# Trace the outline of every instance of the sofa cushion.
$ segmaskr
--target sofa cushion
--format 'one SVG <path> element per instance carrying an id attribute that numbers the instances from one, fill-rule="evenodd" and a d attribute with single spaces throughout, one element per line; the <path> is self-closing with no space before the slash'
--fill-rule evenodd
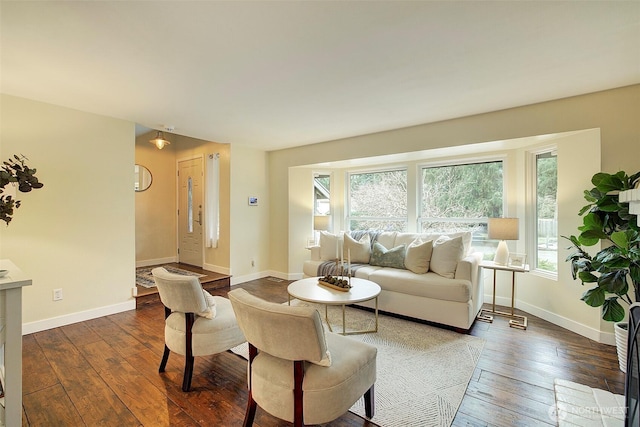
<path id="1" fill-rule="evenodd" d="M 346 260 L 348 257 L 351 263 L 361 263 L 368 264 L 370 259 L 371 249 L 371 243 L 369 234 L 365 234 L 357 241 L 349 235 L 345 233 L 344 240 L 344 256 Z"/>
<path id="2" fill-rule="evenodd" d="M 435 242 L 440 236 L 446 236 L 450 238 L 461 237 L 464 247 L 464 254 L 466 255 L 471 252 L 472 232 L 453 232 L 431 233 L 397 233 L 393 245 L 388 247 L 397 246 L 403 244 L 408 245 L 415 240 L 419 238 L 424 241 L 432 240 Z"/>
<path id="3" fill-rule="evenodd" d="M 375 266 L 390 267 L 404 269 L 405 245 L 401 245 L 388 250 L 381 244 L 375 241 L 369 263 Z"/>
<path id="4" fill-rule="evenodd" d="M 324 261 L 333 260 L 340 258 L 340 252 L 342 245 L 341 241 L 340 236 L 324 231 L 320 231 L 320 259 Z"/>
<path id="5" fill-rule="evenodd" d="M 406 252 L 404 263 L 405 263 L 405 268 L 415 273 L 420 274 L 427 273 L 429 269 L 433 246 L 433 241 L 423 241 L 419 238 L 408 245 Z"/>
<path id="6" fill-rule="evenodd" d="M 400 245 L 395 245 L 394 243 L 396 239 L 397 232 L 382 232 L 377 235 L 375 241 L 379 243 L 387 249 L 391 249 Z"/>
<path id="7" fill-rule="evenodd" d="M 430 265 L 430 269 L 434 272 L 446 278 L 453 279 L 458 263 L 464 256 L 464 247 L 462 237 L 449 238 L 448 236 L 440 236 L 434 243 Z"/>
<path id="8" fill-rule="evenodd" d="M 414 296 L 448 301 L 461 302 L 468 302 L 471 298 L 471 284 L 469 281 L 460 279 L 447 279 L 435 273 L 431 272 L 424 274 L 417 274 L 408 270 L 404 270 L 391 268 L 384 268 L 372 272 L 369 276 L 369 280 L 373 281 L 379 285 L 383 291 L 397 292 Z"/>

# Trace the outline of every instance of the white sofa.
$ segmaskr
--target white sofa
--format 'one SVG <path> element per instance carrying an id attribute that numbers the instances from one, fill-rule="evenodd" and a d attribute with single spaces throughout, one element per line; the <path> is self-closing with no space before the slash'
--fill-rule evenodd
<path id="1" fill-rule="evenodd" d="M 354 232 L 339 236 L 323 232 L 318 246 L 310 247 L 311 259 L 304 262 L 303 273 L 305 277 L 317 276 L 319 266 L 323 270 L 320 275 L 327 274 L 332 260 L 343 255 L 345 266 L 350 254 L 354 276 L 370 280 L 378 284 L 382 289 L 377 303 L 381 311 L 397 314 L 449 326 L 460 332 L 468 331 L 481 308 L 483 301 L 483 285 L 479 267 L 483 254 L 471 250 L 471 232 L 456 233 L 422 234 L 387 232 Z M 396 251 L 394 267 L 386 266 L 384 256 Z M 374 309 L 375 301 L 371 300 L 360 304 Z M 364 263 L 367 258 L 366 245 L 370 246 L 369 263 Z M 400 255 L 403 253 L 405 265 L 398 265 Z M 419 254 L 415 249 L 420 248 Z"/>

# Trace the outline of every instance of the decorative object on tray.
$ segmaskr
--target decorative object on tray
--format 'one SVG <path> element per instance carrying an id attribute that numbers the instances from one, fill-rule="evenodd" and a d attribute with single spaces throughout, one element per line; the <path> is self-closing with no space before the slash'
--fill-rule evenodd
<path id="1" fill-rule="evenodd" d="M 322 286 L 328 287 L 336 290 L 344 292 L 348 292 L 351 287 L 350 280 L 350 276 L 347 276 L 347 278 L 336 276 L 326 275 L 318 280 L 318 284 Z"/>

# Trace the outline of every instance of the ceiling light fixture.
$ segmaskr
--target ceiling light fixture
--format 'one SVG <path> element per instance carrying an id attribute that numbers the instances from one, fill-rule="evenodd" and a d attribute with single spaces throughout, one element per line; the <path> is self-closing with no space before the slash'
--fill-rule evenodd
<path id="1" fill-rule="evenodd" d="M 152 143 L 159 149 L 163 149 L 164 147 L 165 146 L 170 144 L 170 140 L 169 142 L 164 136 L 164 133 L 161 131 L 157 131 L 156 137 L 148 142 Z"/>

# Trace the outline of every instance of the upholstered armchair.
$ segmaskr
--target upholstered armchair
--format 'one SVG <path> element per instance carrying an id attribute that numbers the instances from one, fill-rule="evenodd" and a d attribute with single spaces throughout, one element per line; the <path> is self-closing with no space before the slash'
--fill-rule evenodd
<path id="1" fill-rule="evenodd" d="M 170 273 L 165 269 L 161 267 L 152 270 L 152 274 L 156 283 L 161 301 L 165 309 L 165 344 L 163 357 L 158 372 L 164 372 L 171 351 L 184 356 L 185 364 L 182 390 L 186 392 L 190 390 L 195 356 L 202 356 L 214 354 L 226 351 L 246 341 L 236 321 L 232 307 L 228 299 L 211 295 L 203 289 L 198 277 Z"/>
<path id="2" fill-rule="evenodd" d="M 308 306 L 290 306 L 268 302 L 252 295 L 242 288 L 228 292 L 239 325 L 249 344 L 248 378 L 249 394 L 244 426 L 252 426 L 257 405 L 273 416 L 291 422 L 296 426 L 327 423 L 341 416 L 364 394 L 366 416 L 370 418 L 374 415 L 374 385 L 376 378 L 376 361 L 377 349 L 373 346 L 344 336 L 331 333 L 325 334 L 320 315 L 316 309 Z"/>

